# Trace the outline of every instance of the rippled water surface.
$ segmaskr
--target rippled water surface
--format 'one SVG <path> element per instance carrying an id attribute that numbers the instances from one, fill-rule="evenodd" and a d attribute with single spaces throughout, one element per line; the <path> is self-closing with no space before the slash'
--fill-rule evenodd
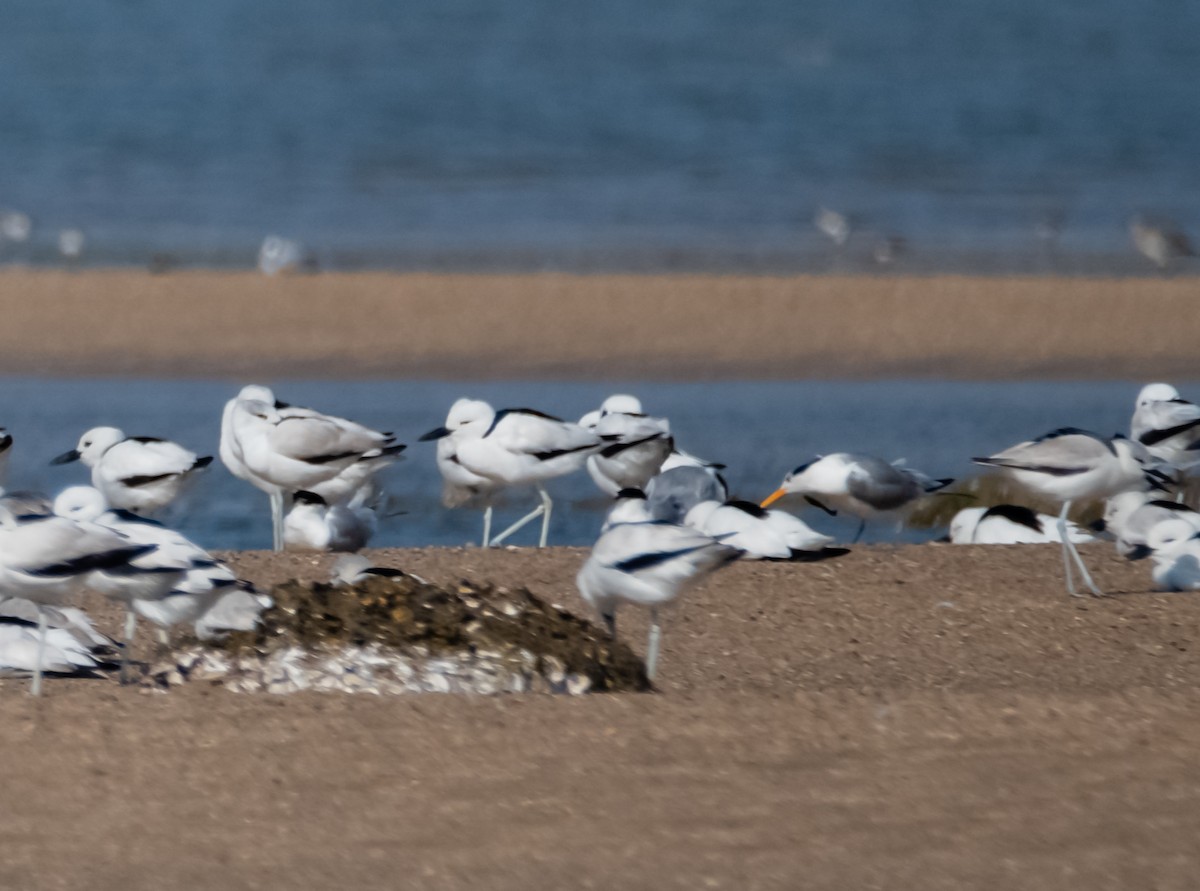
<path id="1" fill-rule="evenodd" d="M 820 453 L 854 450 L 900 459 L 936 477 L 973 474 L 969 459 L 1068 424 L 1107 434 L 1126 430 L 1139 383 L 1127 381 L 986 383 L 919 381 L 833 382 L 744 382 L 623 384 L 618 389 L 640 395 L 648 413 L 669 417 L 679 445 L 693 453 L 728 464 L 727 476 L 734 493 L 757 501 L 773 490 L 788 470 Z M 416 438 L 442 423 L 449 405 L 462 395 L 485 399 L 498 407 L 529 406 L 575 420 L 615 390 L 609 384 L 588 382 L 294 381 L 274 382 L 279 397 L 393 431 L 409 445 L 408 459 L 388 471 L 389 489 L 403 512 L 384 520 L 374 543 L 381 546 L 456 545 L 479 539 L 480 515 L 472 511 L 442 509 L 433 445 Z M 224 381 L 61 380 L 0 378 L 0 421 L 15 437 L 8 487 L 51 491 L 88 480 L 81 465 L 47 466 L 50 458 L 73 447 L 84 429 L 103 424 L 118 426 L 131 435 L 153 435 L 173 439 L 202 454 L 216 454 L 222 405 L 239 387 Z M 208 548 L 256 548 L 270 545 L 267 498 L 226 472 L 219 462 L 198 483 L 177 524 Z M 550 483 L 556 501 L 551 543 L 581 545 L 594 541 L 605 507 L 586 472 Z M 809 510 L 804 516 L 813 526 L 841 537 L 853 534 L 854 523 Z M 515 493 L 496 521 L 499 525 L 535 506 L 535 494 Z M 897 530 L 885 524 L 868 529 L 866 539 L 894 539 Z M 1200 382 L 1178 384 L 1184 394 L 1200 392 Z M 519 544 L 537 540 L 535 531 L 518 533 Z M 910 540 L 932 533 L 904 532 Z"/>

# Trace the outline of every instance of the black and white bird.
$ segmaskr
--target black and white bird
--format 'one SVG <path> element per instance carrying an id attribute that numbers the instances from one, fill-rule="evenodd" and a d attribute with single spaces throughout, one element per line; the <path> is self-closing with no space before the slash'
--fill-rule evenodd
<path id="1" fill-rule="evenodd" d="M 212 456 L 201 457 L 174 442 L 152 437 L 129 437 L 116 427 L 97 427 L 83 433 L 76 447 L 54 458 L 52 464 L 64 464 L 78 460 L 91 470 L 92 485 L 102 493 L 111 506 L 141 515 L 154 515 L 169 505 L 181 494 L 197 473 L 212 463 Z"/>
<path id="2" fill-rule="evenodd" d="M 695 464 L 680 464 L 662 471 L 651 479 L 645 488 L 649 512 L 652 518 L 679 524 L 683 524 L 688 512 L 697 505 L 706 501 L 725 502 L 728 497 L 728 487 L 720 472 L 714 468 Z"/>
<path id="3" fill-rule="evenodd" d="M 303 490 L 293 495 L 293 503 L 284 520 L 284 545 L 287 550 L 308 550 L 342 552 L 358 551 L 367 545 L 377 529 L 377 517 L 374 507 L 368 503 L 368 490 L 359 490 L 359 495 L 346 504 L 329 504 L 321 495 Z"/>
<path id="4" fill-rule="evenodd" d="M 436 443 L 436 465 L 443 480 L 442 505 L 447 508 L 471 507 L 483 510 L 483 530 L 481 546 L 487 548 L 491 543 L 491 528 L 493 512 L 493 502 L 504 487 L 499 481 L 474 473 L 463 465 L 457 455 L 457 440 L 452 436 L 441 436 Z"/>
<path id="5" fill-rule="evenodd" d="M 1117 494 L 1107 499 L 1100 527 L 1115 538 L 1117 552 L 1131 560 L 1141 559 L 1150 555 L 1149 534 L 1154 527 L 1165 520 L 1180 520 L 1192 526 L 1196 531 L 1200 531 L 1200 512 L 1182 503 L 1156 498 L 1153 492 L 1131 491 Z"/>
<path id="6" fill-rule="evenodd" d="M 47 634 L 40 665 L 42 672 L 58 675 L 96 677 L 100 670 L 115 667 L 112 658 L 119 648 L 116 642 L 97 631 L 87 616 L 80 610 L 72 608 L 39 607 L 31 601 L 20 598 L 0 599 L 0 676 L 32 675 L 38 667 L 39 636 L 37 632 L 40 611 L 44 612 L 47 624 Z"/>
<path id="7" fill-rule="evenodd" d="M 953 479 L 933 479 L 900 463 L 889 463 L 877 457 L 855 453 L 833 453 L 799 466 L 785 477 L 780 487 L 761 502 L 761 506 L 765 508 L 786 495 L 800 495 L 810 504 L 830 514 L 844 512 L 859 518 L 860 523 L 854 542 L 860 537 L 868 520 L 904 509 L 925 495 L 939 490 L 952 483 Z"/>
<path id="8" fill-rule="evenodd" d="M 27 599 L 38 605 L 39 648 L 31 691 L 35 696 L 41 692 L 41 674 L 48 621 L 44 606 L 60 606 L 84 587 L 96 571 L 133 572 L 130 562 L 154 550 L 155 546 L 135 544 L 112 530 L 93 524 L 84 524 L 49 513 L 13 513 L 12 502 L 0 502 L 0 590 L 9 596 Z"/>
<path id="9" fill-rule="evenodd" d="M 811 561 L 847 554 L 848 549 L 832 547 L 834 538 L 817 532 L 799 519 L 781 510 L 767 510 L 752 502 L 733 500 L 722 503 L 715 501 L 702 502 L 691 509 L 684 520 L 687 525 L 743 552 L 743 559 L 756 560 Z"/>
<path id="10" fill-rule="evenodd" d="M 496 545 L 537 517 L 543 517 L 539 547 L 546 547 L 553 501 L 542 485 L 545 481 L 580 470 L 589 456 L 604 446 L 606 439 L 575 424 L 531 409 L 521 408 L 494 410 L 488 403 L 478 400 L 460 399 L 451 407 L 445 424 L 419 437 L 423 441 L 451 438 L 453 445 L 453 460 L 472 474 L 489 480 L 498 488 L 533 486 L 539 493 L 542 504 L 489 542 Z"/>
<path id="11" fill-rule="evenodd" d="M 1062 544 L 1064 567 L 1068 592 L 1074 597 L 1076 593 L 1072 569 L 1073 561 L 1085 586 L 1095 596 L 1102 596 L 1087 570 L 1068 532 L 1067 517 L 1072 502 L 1081 499 L 1104 499 L 1126 491 L 1142 491 L 1154 488 L 1165 489 L 1172 481 L 1162 469 L 1162 462 L 1151 455 L 1144 446 L 1122 437 L 1107 438 L 1076 428 L 1060 428 L 1036 439 L 1019 443 L 992 456 L 973 458 L 976 463 L 999 468 L 1030 490 L 1062 502 L 1057 527 Z"/>
<path id="12" fill-rule="evenodd" d="M 652 682 L 655 677 L 662 633 L 659 615 L 659 608 L 674 601 L 687 589 L 698 583 L 712 571 L 738 558 L 741 551 L 689 527 L 650 520 L 608 522 L 576 578 L 580 594 L 601 616 L 612 639 L 616 640 L 616 610 L 623 601 L 648 607 L 651 621 L 646 660 L 646 675 Z"/>
<path id="13" fill-rule="evenodd" d="M 665 419 L 650 417 L 643 413 L 640 400 L 629 394 L 616 394 L 605 399 L 600 408 L 584 415 L 578 425 L 607 440 L 605 446 L 587 458 L 586 467 L 590 476 L 604 494 L 614 497 L 624 488 L 643 489 L 652 477 L 657 474 L 674 447 L 669 424 Z"/>
<path id="14" fill-rule="evenodd" d="M 1061 542 L 1056 517 L 1038 512 L 1020 505 L 1002 504 L 989 507 L 971 507 L 960 510 L 951 520 L 948 534 L 949 542 L 957 544 L 1033 544 Z M 1096 536 L 1077 524 L 1068 521 L 1067 534 L 1074 543 L 1094 542 Z"/>
<path id="15" fill-rule="evenodd" d="M 1130 427 L 1130 437 L 1147 448 L 1154 455 L 1182 469 L 1200 461 L 1200 452 L 1193 449 L 1200 441 L 1200 407 L 1181 397 L 1177 389 L 1170 384 L 1159 382 L 1144 386 L 1137 397 Z"/>
<path id="16" fill-rule="evenodd" d="M 355 422 L 277 401 L 269 388 L 250 384 L 226 404 L 222 419 L 220 456 L 230 472 L 268 494 L 271 503 L 275 551 L 283 548 L 284 504 L 289 493 L 309 491 L 332 480 L 359 462 L 379 465 L 399 454 L 406 446 L 395 443 L 392 433 L 377 431 Z"/>
<path id="17" fill-rule="evenodd" d="M 1152 576 L 1159 589 L 1167 591 L 1183 591 L 1200 590 L 1200 534 L 1192 523 L 1178 518 L 1162 520 L 1149 531 L 1147 544 L 1153 564 Z"/>

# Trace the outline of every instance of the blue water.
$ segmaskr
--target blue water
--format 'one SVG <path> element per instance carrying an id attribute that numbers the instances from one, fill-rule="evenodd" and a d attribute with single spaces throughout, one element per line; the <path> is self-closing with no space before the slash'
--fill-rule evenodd
<path id="1" fill-rule="evenodd" d="M 977 470 L 968 460 L 1065 425 L 1078 426 L 1109 434 L 1126 429 L 1140 383 L 1124 381 L 991 383 L 908 381 L 842 382 L 746 382 L 688 383 L 648 382 L 621 388 L 639 395 L 648 411 L 669 418 L 680 446 L 698 455 L 725 463 L 732 490 L 757 501 L 775 489 L 785 473 L 819 453 L 853 450 L 906 461 L 934 477 L 969 475 Z M 433 444 L 416 442 L 419 435 L 441 424 L 451 402 L 463 395 L 486 399 L 496 406 L 531 406 L 574 419 L 597 406 L 613 387 L 594 382 L 279 381 L 274 388 L 281 398 L 343 415 L 396 433 L 410 445 L 407 460 L 388 471 L 388 488 L 404 513 L 384 520 L 374 544 L 381 546 L 458 545 L 478 540 L 481 525 L 478 511 L 442 509 Z M 81 465 L 48 466 L 49 459 L 73 447 L 83 430 L 102 423 L 120 426 L 129 434 L 169 437 L 203 454 L 216 454 L 222 405 L 238 388 L 226 382 L 32 379 L 0 379 L 0 422 L 15 437 L 8 487 L 54 491 L 89 479 Z M 177 525 L 208 548 L 249 548 L 270 546 L 270 527 L 266 496 L 228 474 L 218 462 L 196 487 Z M 585 472 L 549 484 L 556 501 L 550 542 L 583 546 L 594 541 L 606 507 Z M 853 535 L 855 523 L 809 510 L 804 516 L 814 527 L 844 538 Z M 531 510 L 537 499 L 529 492 L 514 495 L 495 526 Z M 885 523 L 868 529 L 866 540 L 896 539 L 895 527 Z M 536 530 L 520 533 L 516 543 L 536 542 Z M 1200 391 L 1200 382 L 1179 384 L 1184 393 Z M 908 530 L 906 541 L 935 534 Z"/>
<path id="2" fill-rule="evenodd" d="M 37 225 L 31 243 L 0 245 L 0 261 L 52 262 L 58 229 L 76 226 L 88 233 L 87 263 L 147 263 L 155 253 L 189 264 L 249 265 L 262 236 L 272 231 L 304 241 L 327 267 L 849 269 L 866 264 L 880 235 L 902 236 L 909 246 L 896 268 L 1114 269 L 1128 253 L 1124 222 L 1136 210 L 1150 211 L 1200 230 L 1200 127 L 1195 86 L 1200 63 L 1200 4 L 1183 0 L 1007 0 L 809 0 L 611 0 L 601 3 L 560 0 L 356 0 L 351 4 L 306 0 L 43 0 L 6 4 L 0 38 L 0 205 L 29 212 Z M 857 233 L 835 253 L 810 222 L 820 204 L 854 215 Z M 1062 234 L 1040 240 L 1034 228 L 1050 221 Z"/>

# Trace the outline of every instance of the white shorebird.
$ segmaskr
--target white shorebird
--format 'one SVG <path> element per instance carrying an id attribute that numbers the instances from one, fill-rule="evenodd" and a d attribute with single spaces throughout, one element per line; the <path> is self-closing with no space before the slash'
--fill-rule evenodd
<path id="1" fill-rule="evenodd" d="M 540 515 L 543 519 L 539 546 L 545 548 L 553 502 L 542 484 L 546 481 L 579 470 L 589 455 L 599 450 L 606 442 L 603 438 L 575 424 L 526 408 L 494 410 L 487 402 L 460 398 L 451 408 L 445 425 L 420 436 L 422 442 L 450 437 L 453 442 L 453 459 L 472 474 L 488 479 L 497 487 L 534 486 L 540 495 L 541 505 L 489 542 L 496 545 Z"/>
<path id="2" fill-rule="evenodd" d="M 19 598 L 0 599 L 0 676 L 14 674 L 31 674 L 36 670 L 39 641 L 37 631 L 39 609 L 45 613 L 47 621 L 47 636 L 41 666 L 43 672 L 94 677 L 96 669 L 112 667 L 111 657 L 117 652 L 117 643 L 96 630 L 87 616 L 81 610 L 69 608 L 39 607 L 31 601 Z"/>
<path id="3" fill-rule="evenodd" d="M 847 554 L 847 549 L 831 547 L 834 538 L 816 532 L 796 517 L 781 510 L 767 510 L 750 502 L 735 500 L 723 503 L 712 501 L 701 502 L 688 512 L 685 524 L 744 552 L 743 559 L 757 560 L 761 559 L 809 561 Z"/>
<path id="4" fill-rule="evenodd" d="M 616 640 L 616 609 L 623 600 L 649 607 L 651 623 L 645 663 L 647 678 L 654 681 L 662 633 L 658 608 L 676 600 L 684 590 L 697 583 L 710 572 L 738 558 L 742 552 L 689 527 L 655 521 L 611 522 L 601 534 L 577 576 L 577 585 L 582 596 L 601 616 L 612 639 Z"/>
<path id="5" fill-rule="evenodd" d="M 493 510 L 492 501 L 503 485 L 497 481 L 474 473 L 463 466 L 457 455 L 457 440 L 451 436 L 442 436 L 436 442 L 436 464 L 443 481 L 442 505 L 451 509 L 465 506 L 482 507 L 484 512 L 483 523 L 482 547 L 491 546 L 490 534 Z"/>
<path id="6" fill-rule="evenodd" d="M 151 437 L 127 437 L 120 429 L 113 427 L 96 427 L 84 433 L 75 448 L 52 459 L 52 464 L 64 464 L 78 460 L 91 470 L 92 485 L 102 493 L 109 505 L 143 515 L 152 515 L 166 507 L 178 497 L 197 472 L 208 466 L 213 460 L 211 456 L 199 457 L 193 452 L 173 442 Z"/>
<path id="7" fill-rule="evenodd" d="M 302 245 L 297 241 L 276 235 L 268 235 L 264 239 L 260 247 L 257 259 L 258 268 L 264 275 L 271 276 L 299 270 L 310 262 Z"/>
<path id="8" fill-rule="evenodd" d="M 1158 499 L 1150 492 L 1132 491 L 1114 495 L 1107 500 L 1102 523 L 1103 529 L 1115 538 L 1118 553 L 1130 559 L 1140 559 L 1150 555 L 1149 532 L 1161 522 L 1172 519 L 1181 520 L 1191 525 L 1196 531 L 1200 531 L 1200 513 L 1182 503 Z"/>
<path id="9" fill-rule="evenodd" d="M 819 207 L 814 216 L 813 221 L 816 228 L 825 235 L 839 248 L 843 247 L 849 239 L 852 228 L 850 219 L 844 214 L 835 210 L 825 207 Z"/>
<path id="10" fill-rule="evenodd" d="M 973 458 L 976 463 L 1000 468 L 1030 490 L 1063 502 L 1057 525 L 1062 544 L 1064 567 L 1068 592 L 1074 597 L 1076 592 L 1072 570 L 1073 561 L 1084 584 L 1094 596 L 1102 596 L 1087 570 L 1068 532 L 1067 517 L 1072 502 L 1081 499 L 1104 499 L 1123 492 L 1165 487 L 1171 480 L 1159 468 L 1161 462 L 1148 453 L 1143 446 L 1121 437 L 1107 438 L 1075 428 L 1061 428 L 1036 439 L 1020 443 L 992 456 Z"/>
<path id="11" fill-rule="evenodd" d="M 832 515 L 841 510 L 861 519 L 854 542 L 860 537 L 868 520 L 903 509 L 925 495 L 939 490 L 952 483 L 952 479 L 934 479 L 897 463 L 889 463 L 877 457 L 854 453 L 834 453 L 800 466 L 786 476 L 778 489 L 761 502 L 764 509 L 786 495 L 799 495 L 812 505 Z"/>
<path id="12" fill-rule="evenodd" d="M 728 488 L 719 471 L 699 465 L 682 464 L 662 471 L 651 479 L 645 489 L 649 512 L 654 519 L 681 524 L 690 510 L 703 501 L 724 502 L 728 497 Z"/>
<path id="13" fill-rule="evenodd" d="M 600 408 L 583 416 L 578 425 L 610 441 L 598 452 L 589 456 L 586 465 L 589 475 L 604 494 L 614 496 L 625 488 L 643 488 L 660 469 L 673 448 L 669 424 L 665 419 L 649 417 L 643 413 L 641 403 L 635 396 L 618 394 L 606 398 Z"/>
<path id="14" fill-rule="evenodd" d="M 99 571 L 128 571 L 131 561 L 154 550 L 154 545 L 137 545 L 113 531 L 93 524 L 80 524 L 73 520 L 51 514 L 18 516 L 13 512 L 9 503 L 0 504 L 0 590 L 11 596 L 28 599 L 38 605 L 39 648 L 31 691 L 36 696 L 41 690 L 42 650 L 46 644 L 47 614 L 43 607 L 60 605 L 86 585 L 92 573 Z"/>
<path id="15" fill-rule="evenodd" d="M 284 520 L 284 544 L 286 549 L 349 552 L 357 551 L 367 545 L 377 528 L 377 519 L 374 509 L 364 500 L 353 500 L 347 504 L 328 504 L 324 498 L 312 492 L 302 490 L 293 495 L 293 505 Z"/>
<path id="16" fill-rule="evenodd" d="M 381 467 L 406 447 L 395 443 L 392 434 L 377 431 L 355 422 L 277 401 L 269 388 L 250 384 L 226 404 L 222 419 L 220 457 L 230 472 L 265 492 L 271 502 L 274 550 L 283 550 L 284 505 L 287 494 L 303 490 L 310 491 L 332 480 L 359 462 L 366 462 L 369 467 Z"/>
<path id="17" fill-rule="evenodd" d="M 1194 251 L 1186 234 L 1173 223 L 1163 221 L 1153 222 L 1141 216 L 1136 216 L 1129 221 L 1129 234 L 1135 249 L 1161 269 L 1165 269 L 1174 258 L 1194 256 Z"/>
<path id="18" fill-rule="evenodd" d="M 952 519 L 949 526 L 949 541 L 956 544 L 1032 544 L 1061 542 L 1056 517 L 1036 512 L 1027 507 L 1010 504 L 1001 504 L 990 507 L 973 507 L 960 510 Z M 1078 543 L 1094 541 L 1096 537 L 1081 526 L 1068 521 L 1067 532 L 1072 541 Z"/>
<path id="19" fill-rule="evenodd" d="M 1190 463 L 1200 462 L 1200 452 L 1190 450 L 1200 442 L 1200 407 L 1182 398 L 1174 385 L 1158 382 L 1144 386 L 1137 397 L 1130 427 L 1130 437 L 1145 446 L 1151 453 L 1183 469 Z"/>
<path id="20" fill-rule="evenodd" d="M 1200 534 L 1194 524 L 1182 519 L 1174 518 L 1161 521 L 1149 531 L 1147 545 L 1154 564 L 1151 576 L 1161 590 L 1172 591 L 1200 590 Z"/>

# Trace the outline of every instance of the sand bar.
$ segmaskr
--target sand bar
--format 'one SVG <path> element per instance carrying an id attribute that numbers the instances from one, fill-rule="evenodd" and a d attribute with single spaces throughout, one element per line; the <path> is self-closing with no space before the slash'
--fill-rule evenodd
<path id="1" fill-rule="evenodd" d="M 183 271 L 157 275 L 142 270 L 61 271 L 10 269 L 0 272 L 0 372 L 12 374 L 207 376 L 351 376 L 496 378 L 558 375 L 578 378 L 867 377 L 894 375 L 965 378 L 1093 377 L 1186 377 L 1196 375 L 1195 350 L 1200 338 L 1200 282 L 1193 278 L 1094 279 L 1013 277 L 683 276 L 529 274 L 491 275 L 358 273 L 266 277 L 251 272 Z"/>

